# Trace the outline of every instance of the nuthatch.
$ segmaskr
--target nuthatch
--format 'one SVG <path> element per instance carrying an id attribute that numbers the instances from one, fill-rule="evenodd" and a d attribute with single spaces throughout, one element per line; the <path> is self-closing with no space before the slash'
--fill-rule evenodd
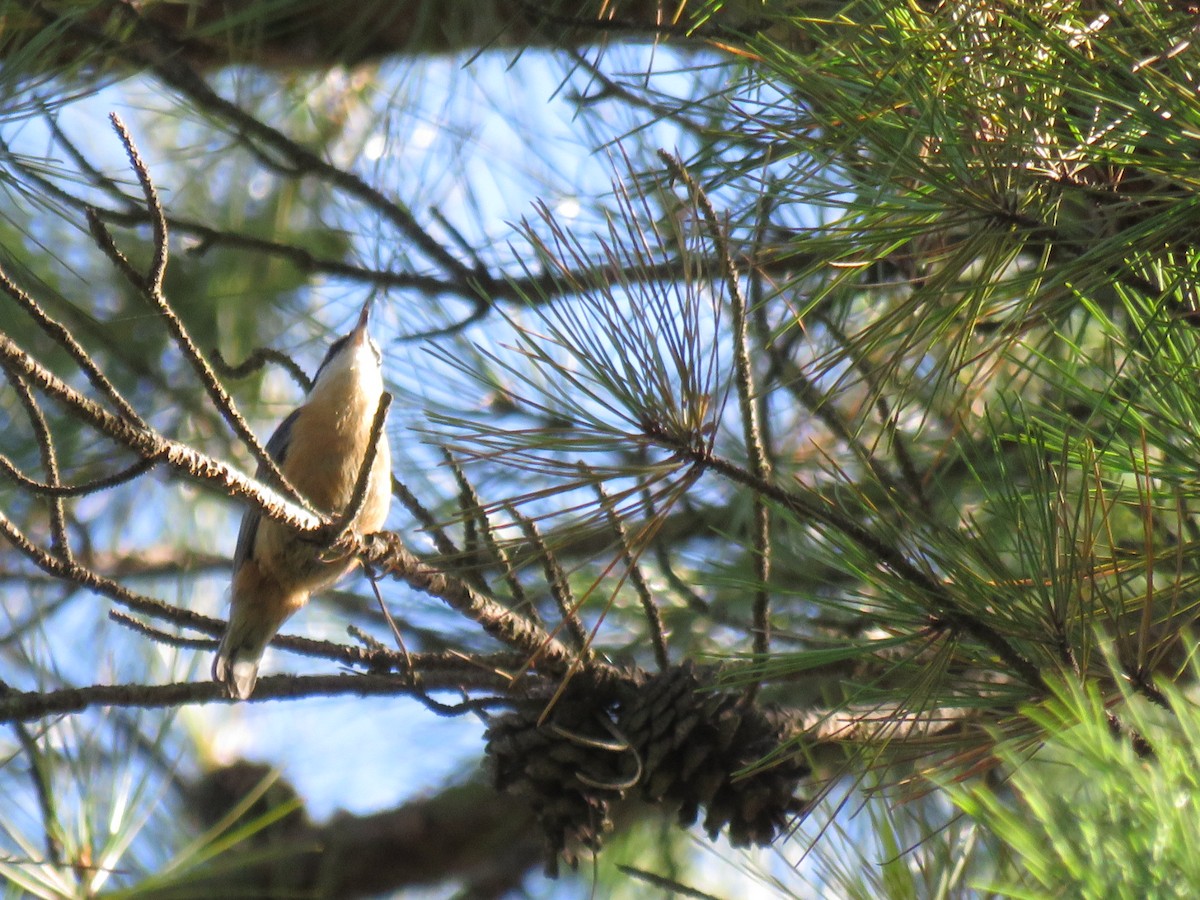
<path id="1" fill-rule="evenodd" d="M 345 512 L 350 503 L 383 391 L 380 350 L 367 333 L 369 305 L 364 305 L 354 330 L 331 344 L 304 403 L 282 422 L 265 446 L 285 477 L 318 511 L 335 517 Z M 213 679 L 224 684 L 233 698 L 248 699 L 255 685 L 259 662 L 267 644 L 289 616 L 304 605 L 312 593 L 330 586 L 353 568 L 356 560 L 327 560 L 324 547 L 251 509 L 242 520 L 234 556 L 229 623 L 213 664 Z M 380 438 L 361 511 L 350 527 L 362 535 L 381 529 L 388 512 L 391 496 L 390 453 L 385 433 Z"/>

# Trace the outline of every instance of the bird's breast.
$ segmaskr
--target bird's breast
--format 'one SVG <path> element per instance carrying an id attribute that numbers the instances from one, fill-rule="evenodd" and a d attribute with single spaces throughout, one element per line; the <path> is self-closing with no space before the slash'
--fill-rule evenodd
<path id="1" fill-rule="evenodd" d="M 284 473 L 294 486 L 321 512 L 334 515 L 342 513 L 350 501 L 370 436 L 371 416 L 353 409 L 322 410 L 303 406 L 294 423 L 283 467 Z"/>

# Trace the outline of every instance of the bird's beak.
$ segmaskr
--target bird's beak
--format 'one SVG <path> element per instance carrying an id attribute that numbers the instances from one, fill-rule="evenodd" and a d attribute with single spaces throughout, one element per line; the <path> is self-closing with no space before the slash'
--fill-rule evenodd
<path id="1" fill-rule="evenodd" d="M 361 342 L 367 337 L 367 333 L 371 303 L 369 298 L 364 304 L 362 308 L 355 327 L 351 334 L 353 339 L 357 342 Z"/>

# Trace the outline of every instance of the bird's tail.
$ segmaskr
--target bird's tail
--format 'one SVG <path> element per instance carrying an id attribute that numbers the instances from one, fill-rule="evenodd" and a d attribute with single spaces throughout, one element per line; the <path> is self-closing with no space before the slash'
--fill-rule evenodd
<path id="1" fill-rule="evenodd" d="M 214 680 L 225 685 L 230 695 L 237 699 L 246 700 L 251 696 L 256 682 L 259 665 L 266 647 L 279 625 L 260 617 L 246 615 L 244 607 L 234 604 L 229 623 L 213 662 L 212 675 Z"/>

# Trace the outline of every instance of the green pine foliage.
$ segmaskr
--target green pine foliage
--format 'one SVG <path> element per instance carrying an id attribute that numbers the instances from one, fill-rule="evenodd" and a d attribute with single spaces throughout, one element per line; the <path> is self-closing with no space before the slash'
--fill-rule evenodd
<path id="1" fill-rule="evenodd" d="M 1001 753 L 1008 776 L 1000 783 L 967 782 L 945 786 L 956 806 L 1010 849 L 1013 865 L 980 887 L 1008 897 L 1073 896 L 1090 898 L 1191 897 L 1200 883 L 1200 866 L 1188 847 L 1194 830 L 1200 739 L 1200 711 L 1192 700 L 1175 689 L 1166 687 L 1171 712 L 1127 694 L 1122 714 L 1154 745 L 1153 757 L 1140 756 L 1126 739 L 1113 731 L 1111 713 L 1099 691 L 1063 683 L 1051 701 L 1029 713 L 1049 738 L 1035 755 L 1010 749 Z"/>
<path id="2" fill-rule="evenodd" d="M 568 126 L 498 102 L 506 144 L 536 203 L 496 214 L 507 190 L 468 114 L 446 102 L 454 164 L 432 155 L 414 180 L 399 147 L 422 82 L 403 66 L 338 81 L 236 70 L 206 77 L 241 110 L 236 115 L 161 69 L 172 90 L 142 111 L 155 177 L 174 184 L 168 294 L 199 340 L 238 360 L 295 321 L 292 343 L 322 343 L 339 307 L 375 296 L 387 329 L 396 472 L 416 496 L 390 523 L 431 565 L 514 610 L 538 610 L 549 631 L 620 667 L 696 663 L 717 689 L 769 706 L 786 741 L 751 770 L 801 756 L 812 768 L 805 813 L 768 853 L 719 848 L 726 862 L 773 894 L 879 897 L 1192 896 L 1200 885 L 1191 847 L 1197 790 L 1194 640 L 1200 561 L 1196 464 L 1200 457 L 1200 70 L 1193 3 L 945 2 L 862 0 L 845 4 L 702 4 L 684 10 L 665 47 L 624 66 L 620 48 L 556 50 Z M 50 38 L 72 25 L 63 20 L 17 50 L 0 73 L 12 120 L 42 117 L 61 159 L 4 152 L 0 188 L 40 204 L 3 210 L 1 262 L 41 297 L 159 427 L 203 448 L 233 449 L 169 340 L 86 235 L 85 208 L 102 201 L 136 264 L 150 256 L 127 175 L 97 177 L 56 116 L 112 63 L 99 54 L 48 77 Z M 204 741 L 168 721 L 130 725 L 152 765 L 106 781 L 103 797 L 79 788 L 107 753 L 73 732 L 13 730 L 1 778 L 25 761 L 20 812 L 0 812 L 7 879 L 37 896 L 186 889 L 189 878 L 239 870 L 238 846 L 303 805 L 290 801 L 238 825 L 241 808 L 149 848 L 170 754 L 199 759 Z M 643 885 L 706 897 L 676 832 L 631 814 L 592 876 L 615 897 Z M 56 662 L 70 652 L 47 624 L 71 598 L 37 594 L 16 612 L 2 665 L 28 691 L 73 683 Z M 486 671 L 494 645 L 473 622 L 443 609 L 400 622 L 419 650 L 469 654 Z M 133 558 L 120 527 L 136 495 L 117 492 L 68 509 L 101 548 Z M 605 183 L 573 184 L 543 137 L 564 126 L 589 162 L 609 154 Z M 170 572 L 164 592 L 216 609 L 213 569 L 191 559 Z M 77 426 L 54 420 L 74 480 L 92 477 L 109 463 Z M 13 488 L 3 514 L 42 539 L 54 526 L 51 504 Z M 6 306 L 0 329 L 62 372 L 71 360 Z M 210 490 L 164 501 L 196 525 L 227 520 L 226 497 Z M 22 423 L 0 448 L 24 472 L 44 464 L 42 446 Z M 391 639 L 389 625 L 351 600 L 333 609 L 339 623 Z M 142 646 L 141 679 L 193 664 L 186 645 L 162 667 Z M 288 398 L 286 382 L 261 373 L 237 390 Z M 33 420 L 16 389 L 0 395 L 5 423 Z"/>

